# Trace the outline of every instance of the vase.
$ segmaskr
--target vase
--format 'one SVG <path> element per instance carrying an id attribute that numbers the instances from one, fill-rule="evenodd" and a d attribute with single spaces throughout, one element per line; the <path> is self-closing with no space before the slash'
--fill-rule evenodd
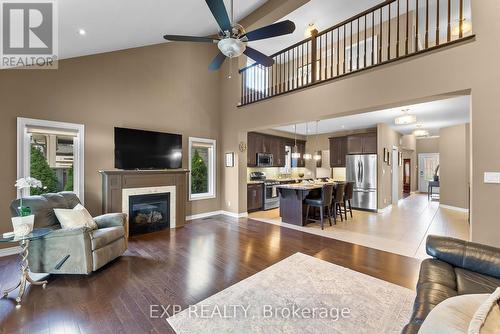
<path id="1" fill-rule="evenodd" d="M 13 217 L 12 219 L 13 231 L 15 235 L 15 236 L 22 237 L 27 235 L 31 233 L 33 229 L 35 216 L 33 215 L 28 215 L 30 216 Z"/>
<path id="2" fill-rule="evenodd" d="M 30 207 L 26 207 L 21 205 L 17 208 L 19 216 L 21 216 L 22 217 L 31 215 L 31 211 Z"/>

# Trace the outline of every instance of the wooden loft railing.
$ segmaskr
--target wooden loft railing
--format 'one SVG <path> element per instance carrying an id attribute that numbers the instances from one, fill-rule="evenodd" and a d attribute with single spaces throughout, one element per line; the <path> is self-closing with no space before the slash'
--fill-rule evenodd
<path id="1" fill-rule="evenodd" d="M 465 15 L 470 12 L 470 0 L 388 0 L 322 32 L 314 31 L 311 37 L 289 47 L 272 55 L 275 64 L 268 68 L 255 63 L 240 70 L 241 78 L 241 105 L 245 105 L 345 76 L 363 70 L 405 58 L 468 39 L 473 38 L 471 18 Z"/>

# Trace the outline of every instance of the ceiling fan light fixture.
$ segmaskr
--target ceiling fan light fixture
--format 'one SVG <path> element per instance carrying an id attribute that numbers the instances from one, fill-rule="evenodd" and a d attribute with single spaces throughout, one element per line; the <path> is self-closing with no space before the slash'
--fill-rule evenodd
<path id="1" fill-rule="evenodd" d="M 306 160 L 311 160 L 313 158 L 311 154 L 310 153 L 306 153 L 303 155 L 303 159 Z"/>
<path id="2" fill-rule="evenodd" d="M 232 38 L 225 38 L 227 39 L 223 39 L 218 42 L 218 47 L 221 52 L 226 56 L 230 58 L 238 57 L 242 55 L 246 49 L 246 47 L 245 43 L 238 39 Z"/>
<path id="3" fill-rule="evenodd" d="M 322 158 L 321 151 L 317 151 L 313 157 L 314 160 L 317 161 L 322 160 Z"/>

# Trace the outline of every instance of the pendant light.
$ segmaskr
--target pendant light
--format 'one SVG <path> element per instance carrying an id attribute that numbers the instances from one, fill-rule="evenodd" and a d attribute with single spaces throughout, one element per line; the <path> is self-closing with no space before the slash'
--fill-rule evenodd
<path id="1" fill-rule="evenodd" d="M 413 124 L 417 122 L 417 119 L 415 115 L 413 115 L 409 114 L 409 109 L 402 110 L 403 112 L 403 116 L 398 116 L 400 117 L 395 118 L 395 124 L 398 125 L 408 125 Z"/>
<path id="2" fill-rule="evenodd" d="M 291 155 L 292 159 L 300 159 L 301 155 L 298 151 L 297 140 L 297 127 L 298 126 L 294 125 L 294 140 L 295 142 L 292 154 Z"/>
<path id="3" fill-rule="evenodd" d="M 322 151 L 318 150 L 313 157 L 314 160 L 317 161 L 321 160 L 322 158 L 321 152 Z M 318 125 L 319 121 L 316 121 L 316 147 L 319 147 L 319 142 Z"/>
<path id="4" fill-rule="evenodd" d="M 312 159 L 312 155 L 309 153 L 304 153 L 303 157 L 305 161 L 306 160 L 310 160 Z M 306 123 L 306 140 L 308 137 L 308 123 Z"/>

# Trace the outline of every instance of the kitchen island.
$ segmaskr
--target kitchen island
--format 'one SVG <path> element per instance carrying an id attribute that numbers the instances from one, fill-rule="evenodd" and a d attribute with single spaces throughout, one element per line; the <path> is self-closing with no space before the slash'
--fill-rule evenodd
<path id="1" fill-rule="evenodd" d="M 280 197 L 280 216 L 283 222 L 299 226 L 306 226 L 306 206 L 303 204 L 306 197 L 321 197 L 321 190 L 324 183 L 299 183 L 297 184 L 285 184 L 276 186 Z"/>

